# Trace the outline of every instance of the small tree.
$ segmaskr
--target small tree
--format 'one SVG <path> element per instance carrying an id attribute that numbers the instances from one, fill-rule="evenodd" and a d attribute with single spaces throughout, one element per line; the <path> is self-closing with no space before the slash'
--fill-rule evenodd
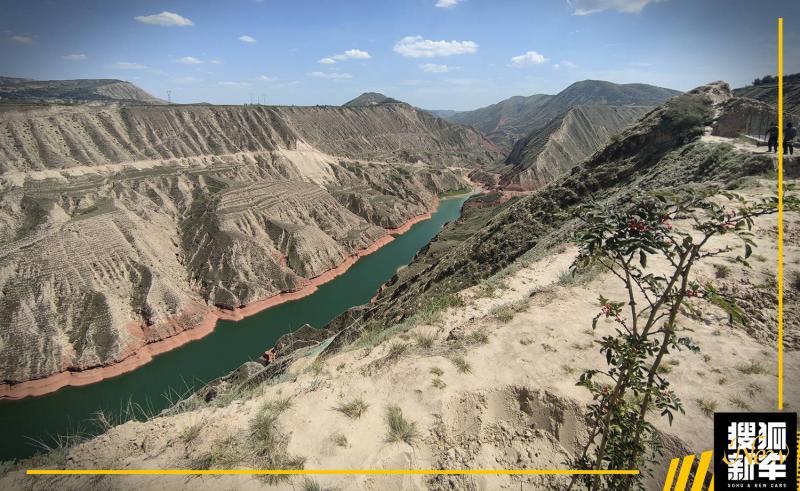
<path id="1" fill-rule="evenodd" d="M 639 469 L 644 473 L 648 472 L 648 457 L 660 454 L 660 440 L 647 414 L 655 408 L 672 423 L 674 412 L 683 412 L 682 403 L 671 388 L 666 376 L 659 373 L 658 368 L 670 351 L 685 348 L 697 352 L 698 348 L 678 325 L 678 315 L 682 309 L 699 314 L 693 303 L 701 300 L 719 306 L 729 314 L 731 322 L 744 322 L 743 314 L 733 301 L 722 296 L 710 283 L 699 285 L 691 276 L 692 269 L 699 261 L 733 251 L 731 246 L 709 247 L 709 240 L 715 236 L 735 234 L 740 240 L 743 253 L 735 259 L 746 266 L 754 244 L 750 230 L 756 217 L 777 212 L 778 198 L 774 196 L 751 203 L 735 193 L 721 193 L 728 201 L 727 206 L 711 200 L 711 193 L 686 192 L 681 194 L 661 194 L 629 196 L 610 206 L 592 204 L 578 208 L 574 215 L 584 224 L 574 238 L 581 251 L 573 265 L 573 273 L 578 269 L 599 266 L 611 272 L 624 284 L 628 298 L 620 301 L 599 297 L 600 311 L 593 321 L 593 330 L 601 317 L 615 322 L 615 334 L 605 336 L 598 342 L 608 368 L 588 370 L 581 375 L 577 384 L 591 391 L 593 402 L 588 406 L 589 438 L 581 453 L 568 463 L 575 469 Z M 642 486 L 640 478 L 629 476 L 610 476 L 604 480 L 597 476 L 575 476 L 569 488 L 581 479 L 589 489 L 630 489 L 633 485 Z M 786 196 L 785 209 L 800 209 L 797 197 Z M 647 266 L 656 259 L 664 265 L 663 273 L 651 271 Z M 672 227 L 675 221 L 684 222 L 681 227 Z"/>

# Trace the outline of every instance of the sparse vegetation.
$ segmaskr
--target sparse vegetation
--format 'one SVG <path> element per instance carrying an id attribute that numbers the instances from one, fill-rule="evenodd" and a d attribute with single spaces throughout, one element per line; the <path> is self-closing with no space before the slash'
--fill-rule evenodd
<path id="1" fill-rule="evenodd" d="M 348 445 L 348 440 L 346 436 L 339 432 L 335 432 L 330 436 L 331 441 L 337 446 L 346 448 Z"/>
<path id="2" fill-rule="evenodd" d="M 402 411 L 398 406 L 392 405 L 387 408 L 386 415 L 386 421 L 388 428 L 388 433 L 386 438 L 388 442 L 404 442 L 409 445 L 413 445 L 419 437 L 419 434 L 415 423 L 404 418 Z"/>
<path id="3" fill-rule="evenodd" d="M 744 374 L 751 375 L 757 375 L 766 374 L 767 370 L 762 363 L 752 359 L 749 363 L 742 365 L 736 367 L 738 371 Z"/>
<path id="4" fill-rule="evenodd" d="M 205 425 L 205 421 L 200 421 L 186 427 L 182 430 L 180 434 L 180 438 L 185 444 L 189 444 L 193 442 L 201 433 L 202 429 Z"/>
<path id="5" fill-rule="evenodd" d="M 436 338 L 435 334 L 426 332 L 424 333 L 420 332 L 415 334 L 414 336 L 417 343 L 417 346 L 423 349 L 431 349 L 435 342 Z"/>
<path id="6" fill-rule="evenodd" d="M 323 491 L 322 486 L 317 482 L 311 479 L 306 477 L 303 481 L 302 486 L 302 491 Z"/>
<path id="7" fill-rule="evenodd" d="M 490 316 L 503 323 L 510 322 L 516 314 L 526 310 L 528 305 L 526 299 L 515 302 L 511 302 L 501 305 L 493 307 L 489 312 Z"/>
<path id="8" fill-rule="evenodd" d="M 409 345 L 403 342 L 395 342 L 390 344 L 387 352 L 386 359 L 391 360 L 395 359 L 400 357 L 407 352 Z"/>
<path id="9" fill-rule="evenodd" d="M 446 386 L 446 384 L 441 378 L 435 377 L 432 382 L 432 386 L 439 389 L 444 389 Z"/>
<path id="10" fill-rule="evenodd" d="M 433 367 L 430 369 L 430 373 L 438 377 L 441 377 L 444 373 L 444 372 L 441 368 L 437 367 Z"/>
<path id="11" fill-rule="evenodd" d="M 750 411 L 750 407 L 748 403 L 738 395 L 730 396 L 729 402 L 735 407 L 743 411 Z"/>
<path id="12" fill-rule="evenodd" d="M 519 341 L 524 347 L 533 343 L 533 341 L 531 338 L 527 337 L 522 337 Z"/>
<path id="13" fill-rule="evenodd" d="M 333 408 L 335 410 L 343 414 L 351 419 L 358 419 L 366 412 L 370 405 L 360 398 L 356 398 L 346 403 L 341 403 Z"/>
<path id="14" fill-rule="evenodd" d="M 745 387 L 745 391 L 748 396 L 748 397 L 753 398 L 760 393 L 761 393 L 762 389 L 760 385 L 754 383 L 750 383 Z"/>
<path id="15" fill-rule="evenodd" d="M 704 415 L 710 418 L 712 417 L 717 408 L 717 402 L 713 400 L 703 399 L 696 399 L 696 403 L 698 407 Z"/>
<path id="16" fill-rule="evenodd" d="M 471 366 L 469 362 L 461 355 L 456 355 L 451 358 L 451 361 L 456 368 L 457 368 L 460 373 L 471 373 Z"/>
<path id="17" fill-rule="evenodd" d="M 541 345 L 544 351 L 547 352 L 557 352 L 557 349 L 551 345 L 546 343 L 542 343 Z"/>
<path id="18" fill-rule="evenodd" d="M 278 427 L 277 420 L 280 415 L 291 407 L 291 400 L 287 397 L 264 403 L 257 412 L 250 425 L 251 436 L 249 452 L 252 456 L 252 461 L 258 468 L 273 469 L 302 469 L 305 463 L 305 458 L 303 457 L 289 455 L 287 450 L 289 439 Z M 266 475 L 259 477 L 269 483 L 273 484 L 289 478 L 284 475 Z"/>
<path id="19" fill-rule="evenodd" d="M 472 332 L 468 337 L 468 342 L 475 344 L 487 344 L 489 341 L 489 337 L 487 333 L 484 329 L 479 329 Z"/>
<path id="20" fill-rule="evenodd" d="M 729 277 L 732 269 L 728 266 L 723 264 L 714 264 L 715 275 L 717 279 L 724 279 Z"/>

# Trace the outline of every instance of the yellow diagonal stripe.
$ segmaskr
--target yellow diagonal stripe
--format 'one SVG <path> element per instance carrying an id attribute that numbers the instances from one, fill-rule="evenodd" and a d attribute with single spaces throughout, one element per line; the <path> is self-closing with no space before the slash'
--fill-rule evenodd
<path id="1" fill-rule="evenodd" d="M 689 475 L 690 474 L 695 455 L 690 455 L 683 458 L 681 465 L 680 471 L 676 482 L 675 491 L 685 491 Z"/>
<path id="2" fill-rule="evenodd" d="M 691 490 L 692 491 L 701 491 L 707 474 L 708 469 L 712 456 L 713 452 L 711 451 L 702 452 Z"/>
<path id="3" fill-rule="evenodd" d="M 674 458 L 671 462 L 666 476 L 664 484 L 663 491 L 668 491 L 672 488 L 672 484 L 674 480 L 680 458 Z"/>
<path id="4" fill-rule="evenodd" d="M 714 491 L 714 476 L 712 473 L 710 482 L 709 484 L 708 491 Z"/>

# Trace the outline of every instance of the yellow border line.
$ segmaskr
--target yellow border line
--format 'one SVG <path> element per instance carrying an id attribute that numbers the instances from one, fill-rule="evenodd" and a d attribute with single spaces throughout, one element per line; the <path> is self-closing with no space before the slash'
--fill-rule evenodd
<path id="1" fill-rule="evenodd" d="M 452 470 L 440 469 L 263 469 L 233 469 L 211 470 L 175 469 L 109 469 L 105 470 L 79 469 L 32 469 L 25 472 L 29 475 L 588 475 L 640 475 L 640 470 L 581 470 L 559 469 L 456 469 Z"/>
<path id="2" fill-rule="evenodd" d="M 777 47 L 778 87 L 778 178 L 778 273 L 777 277 L 778 293 L 778 331 L 777 335 L 778 351 L 778 411 L 783 410 L 784 373 L 783 346 L 783 296 L 784 292 L 783 287 L 783 191 L 783 147 L 784 131 L 783 122 L 784 118 L 783 109 L 783 18 L 778 18 Z"/>
<path id="3" fill-rule="evenodd" d="M 581 470 L 559 469 L 376 469 L 239 469 L 215 470 L 171 469 L 98 469 L 94 470 L 78 469 L 28 469 L 26 475 L 640 475 L 640 470 Z M 778 83 L 778 232 L 778 342 L 778 410 L 783 410 L 783 241 L 783 18 L 778 18 L 777 47 Z M 678 481 L 685 483 L 690 466 L 682 466 Z M 670 467 L 670 474 L 674 473 L 678 459 L 673 459 L 673 463 Z M 684 459 L 684 463 L 694 460 L 693 455 Z"/>

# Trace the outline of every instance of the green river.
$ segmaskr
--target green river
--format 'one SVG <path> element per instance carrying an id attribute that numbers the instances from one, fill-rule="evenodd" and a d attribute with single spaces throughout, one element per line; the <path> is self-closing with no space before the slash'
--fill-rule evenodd
<path id="1" fill-rule="evenodd" d="M 92 430 L 91 418 L 99 410 L 118 414 L 129 401 L 158 412 L 170 405 L 164 394 L 172 391 L 185 392 L 188 387 L 199 387 L 205 382 L 224 375 L 248 360 L 255 360 L 282 335 L 307 323 L 319 328 L 350 307 L 368 302 L 382 284 L 390 279 L 399 267 L 408 264 L 419 250 L 431 241 L 445 223 L 457 219 L 466 196 L 443 199 L 432 218 L 414 225 L 410 230 L 374 253 L 360 259 L 346 273 L 323 285 L 314 293 L 302 299 L 273 307 L 238 322 L 220 320 L 215 330 L 204 338 L 158 356 L 149 363 L 131 372 L 91 385 L 80 387 L 67 387 L 48 395 L 13 401 L 0 401 L 0 461 L 26 457 L 36 452 L 37 448 L 32 439 L 51 443 L 54 436 Z"/>

